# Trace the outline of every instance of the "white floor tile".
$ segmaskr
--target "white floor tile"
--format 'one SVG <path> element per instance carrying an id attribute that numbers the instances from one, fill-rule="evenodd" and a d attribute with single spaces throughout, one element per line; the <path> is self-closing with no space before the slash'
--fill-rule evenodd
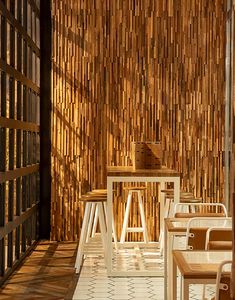
<path id="1" fill-rule="evenodd" d="M 104 266 L 104 261 L 103 257 L 91 257 L 87 256 L 84 262 L 76 290 L 73 297 L 74 300 L 100 300 L 98 299 L 107 300 L 160 300 L 164 300 L 164 277 L 108 277 L 106 274 L 106 270 Z M 122 256 L 118 256 L 117 263 L 121 263 L 121 267 L 126 266 L 127 269 L 136 267 L 132 264 L 128 253 L 124 251 Z M 202 285 L 192 285 L 190 288 L 190 299 L 201 300 L 202 292 Z M 210 285 L 206 291 L 206 295 L 210 296 L 210 299 L 214 294 L 214 286 Z M 160 266 L 163 266 L 163 261 L 160 261 Z"/>

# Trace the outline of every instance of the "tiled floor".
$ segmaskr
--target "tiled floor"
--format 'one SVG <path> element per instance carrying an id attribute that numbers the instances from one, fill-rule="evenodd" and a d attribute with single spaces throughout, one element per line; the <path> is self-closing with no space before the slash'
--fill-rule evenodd
<path id="1" fill-rule="evenodd" d="M 114 251 L 113 258 L 113 271 L 126 271 L 124 272 L 133 271 L 138 272 L 143 268 L 144 270 L 149 271 L 160 270 L 164 273 L 164 266 L 162 258 L 159 252 L 156 252 L 156 246 L 151 246 L 151 243 L 149 247 L 144 248 L 137 246 L 134 247 L 128 246 L 122 249 L 119 248 L 118 252 Z"/>
<path id="2" fill-rule="evenodd" d="M 100 299 L 104 300 L 109 299 L 113 300 L 117 299 L 122 300 L 127 300 L 131 299 L 142 300 L 166 300 L 164 297 L 164 277 L 107 277 L 104 264 L 104 260 L 102 256 L 89 256 L 85 259 L 80 276 L 73 298 L 75 300 L 85 300 Z M 190 300 L 197 300 L 202 299 L 202 286 L 194 286 L 190 287 Z M 206 295 L 212 297 L 214 293 L 214 286 L 207 288 Z M 125 257 L 127 254 L 125 251 Z"/>

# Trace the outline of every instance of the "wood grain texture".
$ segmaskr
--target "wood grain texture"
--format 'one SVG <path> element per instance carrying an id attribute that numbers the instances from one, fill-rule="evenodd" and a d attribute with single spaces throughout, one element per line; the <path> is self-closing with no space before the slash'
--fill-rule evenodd
<path id="1" fill-rule="evenodd" d="M 104 188 L 106 184 L 106 165 L 131 165 L 131 141 L 161 141 L 163 148 L 163 162 L 167 167 L 177 169 L 181 174 L 183 189 L 191 192 L 207 201 L 223 201 L 224 193 L 224 178 L 223 161 L 224 139 L 225 37 L 226 1 L 187 0 L 167 1 L 147 0 L 127 1 L 52 0 L 53 25 L 52 120 L 52 231 L 51 238 L 58 240 L 71 240 L 79 238 L 84 208 L 78 203 L 79 196 L 92 188 Z M 158 186 L 149 184 L 145 199 L 145 206 L 151 240 L 158 238 Z M 114 205 L 118 236 L 122 225 L 126 195 L 122 188 L 116 186 L 117 193 Z M 135 204 L 133 209 L 132 226 L 140 221 Z"/>
<path id="2" fill-rule="evenodd" d="M 25 260 L 23 264 L 4 285 L 0 291 L 0 298 L 3 299 L 66 299 L 72 299 L 73 292 L 76 285 L 76 276 L 74 266 L 77 247 L 77 243 L 65 242 L 58 243 L 54 242 L 44 241 L 39 243 L 29 256 Z"/>

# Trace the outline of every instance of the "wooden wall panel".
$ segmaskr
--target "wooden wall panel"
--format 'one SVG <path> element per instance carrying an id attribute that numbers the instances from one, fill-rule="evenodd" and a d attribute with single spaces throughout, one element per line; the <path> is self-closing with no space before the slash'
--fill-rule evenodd
<path id="1" fill-rule="evenodd" d="M 52 239 L 61 240 L 71 240 L 79 237 L 83 211 L 78 202 L 79 195 L 89 189 L 106 186 L 106 165 L 131 165 L 131 141 L 161 141 L 164 149 L 164 164 L 177 169 L 182 173 L 182 188 L 204 197 L 205 201 L 223 201 L 224 187 L 223 153 L 224 127 L 225 47 L 225 17 L 226 1 L 186 0 L 168 1 L 146 0 L 127 1 L 52 0 L 53 26 L 52 119 Z M 148 189 L 145 206 L 148 213 L 148 225 L 151 230 L 151 239 L 157 239 L 158 190 L 156 185 Z M 125 195 L 118 186 L 114 212 L 118 215 L 117 226 L 120 234 L 124 205 Z"/>

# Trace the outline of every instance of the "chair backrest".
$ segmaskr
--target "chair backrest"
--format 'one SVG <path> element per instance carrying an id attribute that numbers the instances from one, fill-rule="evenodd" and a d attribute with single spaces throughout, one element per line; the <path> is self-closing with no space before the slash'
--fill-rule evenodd
<path id="1" fill-rule="evenodd" d="M 217 273 L 216 284 L 216 293 L 215 300 L 229 300 L 233 299 L 230 295 L 230 285 L 231 267 L 232 261 L 223 261 L 220 265 Z M 226 272 L 225 270 L 226 267 Z"/>
<path id="2" fill-rule="evenodd" d="M 208 229 L 206 235 L 206 249 L 209 250 L 232 250 L 232 228 L 231 228 L 212 227 Z"/>
<path id="3" fill-rule="evenodd" d="M 206 247 L 206 236 L 208 228 L 217 226 L 215 227 L 231 228 L 232 224 L 232 222 L 231 218 L 213 217 L 209 218 L 205 217 L 194 217 L 196 218 L 192 218 L 188 221 L 186 233 L 186 243 L 187 249 L 192 250 L 204 250 Z"/>
<path id="4" fill-rule="evenodd" d="M 179 218 L 188 217 L 204 217 L 202 216 L 209 217 L 226 217 L 228 216 L 226 207 L 221 203 L 178 203 L 174 205 L 174 217 L 181 217 Z M 192 210 L 193 207 L 195 211 L 195 213 L 182 212 L 184 208 L 187 208 L 187 211 L 189 211 L 189 206 Z"/>

